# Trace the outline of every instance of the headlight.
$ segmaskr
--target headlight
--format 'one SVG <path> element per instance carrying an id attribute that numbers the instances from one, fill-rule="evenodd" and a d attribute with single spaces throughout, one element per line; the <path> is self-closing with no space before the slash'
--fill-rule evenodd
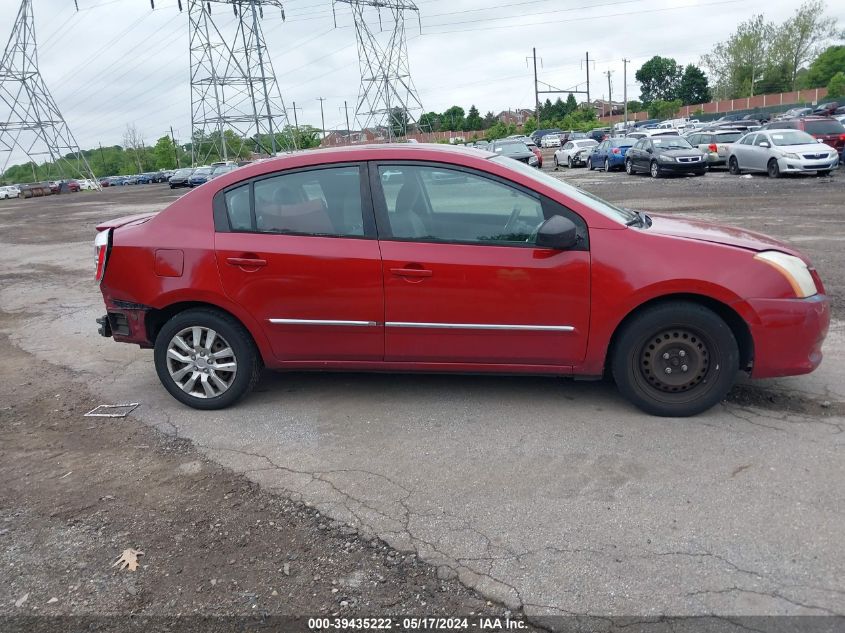
<path id="1" fill-rule="evenodd" d="M 662 162 L 674 162 L 675 160 L 674 158 L 669 156 L 663 155 L 658 155 L 658 160 Z"/>
<path id="2" fill-rule="evenodd" d="M 804 298 L 817 294 L 817 288 L 810 272 L 805 263 L 797 257 L 777 251 L 764 251 L 754 256 L 755 260 L 762 261 L 776 269 L 785 277 L 790 284 L 797 297 Z"/>
<path id="3" fill-rule="evenodd" d="M 788 159 L 795 160 L 800 160 L 800 156 L 798 154 L 792 153 L 784 153 L 784 157 Z"/>
<path id="4" fill-rule="evenodd" d="M 529 164 L 535 164 L 538 162 L 538 158 L 534 155 L 529 158 Z"/>

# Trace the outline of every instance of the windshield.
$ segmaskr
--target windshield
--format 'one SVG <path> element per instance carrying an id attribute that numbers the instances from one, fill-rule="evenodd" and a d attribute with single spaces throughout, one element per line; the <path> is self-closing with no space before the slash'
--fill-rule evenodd
<path id="1" fill-rule="evenodd" d="M 561 193 L 570 198 L 582 203 L 609 218 L 624 224 L 636 219 L 637 215 L 631 211 L 617 207 L 588 192 L 582 190 L 560 180 L 542 171 L 529 166 L 524 163 L 511 160 L 504 160 L 500 157 L 495 157 L 490 160 L 511 170 L 519 172 L 523 175 L 539 183 L 547 186 Z"/>
<path id="2" fill-rule="evenodd" d="M 655 137 L 651 139 L 655 148 L 664 149 L 689 149 L 692 147 L 688 141 L 680 137 Z"/>
<path id="3" fill-rule="evenodd" d="M 816 139 L 805 132 L 797 130 L 784 130 L 782 131 L 774 132 L 770 134 L 770 138 L 775 146 L 788 146 L 810 144 L 816 143 Z"/>
<path id="4" fill-rule="evenodd" d="M 208 167 L 197 168 L 193 173 L 193 175 L 199 175 L 197 176 L 207 175 L 211 174 L 212 170 L 212 168 Z"/>
<path id="5" fill-rule="evenodd" d="M 598 145 L 598 142 L 594 140 L 584 140 L 582 141 L 578 141 L 575 143 L 576 147 L 586 147 L 596 145 Z"/>
<path id="6" fill-rule="evenodd" d="M 237 167 L 233 165 L 225 165 L 214 168 L 213 173 L 215 175 L 226 173 L 234 170 Z"/>
<path id="7" fill-rule="evenodd" d="M 192 174 L 193 173 L 193 169 L 180 169 L 180 170 L 175 171 L 174 176 L 188 176 Z"/>

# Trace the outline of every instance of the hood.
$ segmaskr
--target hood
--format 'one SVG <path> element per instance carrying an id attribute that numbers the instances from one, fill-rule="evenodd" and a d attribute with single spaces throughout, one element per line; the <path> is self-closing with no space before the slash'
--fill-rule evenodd
<path id="1" fill-rule="evenodd" d="M 667 156 L 676 157 L 703 156 L 703 152 L 696 148 L 667 149 L 655 148 L 655 154 L 662 154 Z"/>
<path id="2" fill-rule="evenodd" d="M 811 143 L 798 145 L 782 146 L 775 146 L 775 149 L 784 153 L 793 153 L 801 155 L 806 154 L 817 154 L 836 153 L 836 150 L 832 147 L 824 143 L 820 143 Z"/>
<path id="3" fill-rule="evenodd" d="M 799 257 L 806 261 L 805 257 L 787 244 L 763 234 L 735 227 L 721 225 L 675 216 L 656 215 L 648 214 L 654 224 L 646 231 L 662 235 L 677 237 L 721 244 L 758 252 L 766 250 L 776 250 Z"/>

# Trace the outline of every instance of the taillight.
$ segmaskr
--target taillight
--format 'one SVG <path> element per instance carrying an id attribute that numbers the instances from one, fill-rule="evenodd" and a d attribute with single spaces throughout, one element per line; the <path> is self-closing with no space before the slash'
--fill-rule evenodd
<path id="1" fill-rule="evenodd" d="M 717 152 L 718 148 L 716 144 L 714 143 L 712 143 L 708 145 L 708 148 L 710 152 Z"/>
<path id="2" fill-rule="evenodd" d="M 840 134 L 839 139 L 845 141 L 845 134 Z"/>
<path id="3" fill-rule="evenodd" d="M 95 253 L 95 282 L 101 282 L 104 274 L 108 252 L 110 229 L 107 229 L 97 234 L 94 241 Z"/>
<path id="4" fill-rule="evenodd" d="M 618 148 L 613 148 L 612 151 L 613 154 L 620 154 L 621 152 L 622 151 Z"/>

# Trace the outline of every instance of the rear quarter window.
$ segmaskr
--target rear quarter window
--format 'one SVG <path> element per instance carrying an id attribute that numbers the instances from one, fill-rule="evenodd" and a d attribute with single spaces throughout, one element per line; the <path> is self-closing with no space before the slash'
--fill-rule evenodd
<path id="1" fill-rule="evenodd" d="M 845 126 L 838 122 L 833 120 L 827 120 L 823 121 L 805 121 L 805 131 L 810 134 L 817 135 L 842 134 L 845 133 Z"/>

